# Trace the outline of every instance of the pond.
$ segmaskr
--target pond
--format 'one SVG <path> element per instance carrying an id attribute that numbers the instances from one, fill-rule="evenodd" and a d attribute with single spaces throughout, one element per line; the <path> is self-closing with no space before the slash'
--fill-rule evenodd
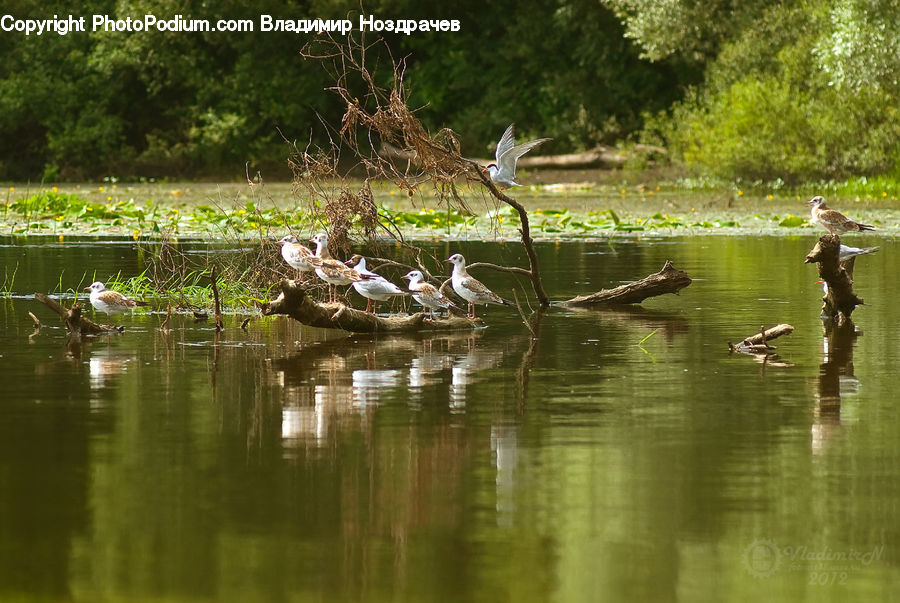
<path id="1" fill-rule="evenodd" d="M 547 291 L 554 300 L 607 288 L 657 272 L 668 258 L 695 280 L 677 296 L 655 297 L 634 308 L 599 311 L 547 310 L 533 338 L 514 309 L 480 308 L 487 329 L 429 335 L 355 336 L 303 327 L 286 317 L 258 318 L 241 331 L 242 316 L 226 316 L 226 332 L 217 335 L 211 322 L 176 314 L 168 334 L 157 329 L 165 316 L 157 311 L 114 317 L 126 332 L 70 346 L 57 316 L 28 295 L 87 286 L 92 274 L 138 274 L 144 260 L 131 242 L 103 240 L 0 239 L 0 263 L 16 276 L 0 304 L 0 382 L 0 600 L 462 601 L 711 600 L 887 600 L 900 589 L 900 416 L 896 413 L 899 244 L 891 239 L 859 235 L 847 243 L 882 247 L 856 263 L 856 291 L 867 302 L 852 314 L 858 332 L 825 337 L 819 315 L 822 293 L 814 266 L 802 263 L 816 236 L 743 236 L 668 237 L 543 243 L 538 246 Z M 471 261 L 525 263 L 516 243 L 429 243 L 440 258 L 461 251 Z M 729 353 L 728 345 L 777 322 L 795 325 L 767 361 Z M 510 276 L 481 270 L 476 275 L 506 297 L 519 284 Z M 35 335 L 29 310 L 45 324 Z"/>

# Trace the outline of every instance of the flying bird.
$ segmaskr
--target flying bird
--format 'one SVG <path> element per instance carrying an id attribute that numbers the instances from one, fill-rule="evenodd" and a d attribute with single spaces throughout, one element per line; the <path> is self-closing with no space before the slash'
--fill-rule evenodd
<path id="1" fill-rule="evenodd" d="M 279 240 L 281 250 L 281 254 L 286 263 L 297 270 L 298 280 L 303 272 L 309 272 L 314 270 L 316 264 L 320 262 L 315 256 L 314 252 L 304 245 L 300 244 L 294 235 L 288 235 Z"/>
<path id="2" fill-rule="evenodd" d="M 451 300 L 444 295 L 434 286 L 424 281 L 423 273 L 417 270 L 412 270 L 403 277 L 410 280 L 409 289 L 412 293 L 414 300 L 421 305 L 428 311 L 430 317 L 425 320 L 433 320 L 433 311 L 436 309 L 448 309 L 450 308 L 459 309 Z"/>
<path id="3" fill-rule="evenodd" d="M 328 249 L 328 235 L 324 233 L 318 233 L 311 240 L 316 243 L 317 247 L 315 255 L 317 261 L 314 265 L 316 275 L 329 284 L 329 301 L 333 303 L 337 300 L 335 285 L 349 285 L 361 280 L 367 280 L 372 277 L 362 275 L 357 271 L 332 258 Z"/>
<path id="4" fill-rule="evenodd" d="M 834 235 L 839 235 L 848 232 L 856 232 L 861 231 L 874 230 L 873 226 L 856 222 L 848 218 L 839 212 L 835 210 L 828 208 L 825 203 L 825 199 L 821 196 L 815 196 L 807 203 L 811 208 L 811 222 L 819 224 L 829 232 Z"/>
<path id="5" fill-rule="evenodd" d="M 378 301 L 386 301 L 392 297 L 408 295 L 409 293 L 404 291 L 382 276 L 367 269 L 365 257 L 357 254 L 345 263 L 352 267 L 362 276 L 369 276 L 370 278 L 353 282 L 354 289 L 367 300 L 366 312 L 376 313 L 376 306 Z"/>
<path id="6" fill-rule="evenodd" d="M 512 306 L 513 303 L 502 298 L 490 290 L 482 283 L 467 273 L 465 257 L 457 253 L 446 260 L 454 265 L 451 280 L 454 291 L 462 298 L 468 302 L 468 318 L 475 318 L 475 304 L 494 304 Z"/>
<path id="7" fill-rule="evenodd" d="M 491 163 L 484 167 L 482 171 L 488 173 L 491 180 L 500 190 L 520 185 L 515 182 L 516 165 L 519 158 L 523 155 L 539 145 L 551 139 L 547 138 L 538 139 L 515 145 L 514 136 L 514 124 L 510 124 L 497 145 L 495 153 L 496 163 Z"/>
<path id="8" fill-rule="evenodd" d="M 106 289 L 104 283 L 98 281 L 85 288 L 85 290 L 90 290 L 90 302 L 94 309 L 109 315 L 120 314 L 139 306 L 149 306 L 147 302 L 131 299 L 118 292 Z"/>

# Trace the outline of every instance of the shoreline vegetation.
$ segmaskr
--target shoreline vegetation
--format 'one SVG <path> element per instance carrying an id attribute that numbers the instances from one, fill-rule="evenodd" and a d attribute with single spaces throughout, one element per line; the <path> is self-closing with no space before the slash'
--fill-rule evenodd
<path id="1" fill-rule="evenodd" d="M 525 185 L 511 192 L 532 215 L 534 235 L 538 239 L 597 236 L 750 233 L 779 234 L 814 228 L 808 221 L 807 199 L 822 193 L 830 203 L 861 220 L 876 224 L 879 235 L 900 231 L 900 183 L 883 178 L 814 183 L 788 188 L 780 182 L 747 183 L 673 177 L 649 171 L 633 172 L 594 170 L 536 170 L 523 173 Z M 207 183 L 186 181 L 122 183 L 112 178 L 104 182 L 49 185 L 7 184 L 0 190 L 0 236 L 93 236 L 131 238 L 135 241 L 174 238 L 198 240 L 273 237 L 282 232 L 313 232 L 329 225 L 313 202 L 290 183 Z M 434 196 L 426 187 L 410 192 L 387 182 L 371 182 L 381 225 L 411 240 L 435 238 L 502 239 L 517 237 L 518 216 L 508 207 L 497 205 L 480 186 L 461 185 L 460 191 L 471 212 L 435 206 Z"/>
<path id="2" fill-rule="evenodd" d="M 148 259 L 146 270 L 136 276 L 83 274 L 77 287 L 101 278 L 109 287 L 133 298 L 153 300 L 156 312 L 204 312 L 213 306 L 213 294 L 209 278 L 210 266 L 217 266 L 224 314 L 257 315 L 261 306 L 277 292 L 279 281 L 291 272 L 281 261 L 276 241 L 289 231 L 303 238 L 330 227 L 326 216 L 310 197 L 292 183 L 119 182 L 113 178 L 101 183 L 43 185 L 7 184 L 0 212 L 0 237 L 54 239 L 61 243 L 85 237 L 133 241 Z M 876 226 L 875 236 L 895 236 L 900 229 L 900 182 L 858 179 L 840 183 L 817 183 L 790 188 L 774 183 L 741 184 L 687 179 L 652 171 L 633 172 L 598 170 L 523 170 L 521 180 L 526 184 L 511 193 L 528 210 L 534 240 L 599 239 L 706 235 L 758 235 L 793 236 L 818 230 L 808 221 L 807 199 L 820 193 L 845 213 Z M 471 212 L 437 206 L 428 186 L 409 192 L 390 182 L 370 182 L 381 228 L 376 231 L 376 245 L 399 235 L 404 241 L 467 240 L 519 241 L 518 217 L 512 208 L 494 202 L 481 186 L 461 184 L 459 190 Z M 0 290 L 0 297 L 12 295 L 17 267 L 7 267 Z M 61 282 L 52 294 L 67 299 L 87 299 L 80 291 Z M 190 256 L 180 249 L 180 243 L 208 244 L 207 253 Z M 333 181 L 334 188 L 361 186 L 362 182 Z M 353 246 L 367 239 L 360 234 Z"/>

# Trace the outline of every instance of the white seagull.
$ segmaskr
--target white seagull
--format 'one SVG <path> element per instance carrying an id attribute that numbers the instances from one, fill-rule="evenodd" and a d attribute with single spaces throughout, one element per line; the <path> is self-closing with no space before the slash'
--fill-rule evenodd
<path id="1" fill-rule="evenodd" d="M 416 302 L 423 306 L 425 310 L 428 310 L 430 318 L 425 319 L 433 321 L 433 311 L 436 309 L 447 309 L 452 308 L 459 309 L 451 300 L 444 295 L 434 286 L 424 281 L 423 273 L 417 270 L 412 270 L 403 277 L 410 280 L 409 288 Z"/>
<path id="2" fill-rule="evenodd" d="M 878 246 L 866 248 L 859 248 L 848 246 L 841 244 L 839 250 L 839 261 L 842 262 L 860 255 L 873 253 L 881 249 Z"/>
<path id="3" fill-rule="evenodd" d="M 314 265 L 316 275 L 329 284 L 329 301 L 334 303 L 336 299 L 335 285 L 349 285 L 358 281 L 371 278 L 363 275 L 347 266 L 341 262 L 332 258 L 328 249 L 328 235 L 324 233 L 318 233 L 311 240 L 316 243 L 317 247 L 315 255 L 317 261 Z"/>
<path id="4" fill-rule="evenodd" d="M 873 226 L 856 222 L 848 218 L 839 212 L 828 208 L 825 203 L 825 199 L 821 196 L 815 196 L 807 203 L 811 208 L 811 222 L 819 224 L 829 232 L 834 235 L 839 235 L 848 232 L 853 232 L 870 230 L 874 230 Z"/>
<path id="5" fill-rule="evenodd" d="M 492 182 L 500 189 L 504 189 L 520 185 L 515 180 L 515 176 L 517 160 L 523 155 L 544 142 L 552 139 L 542 138 L 515 145 L 514 138 L 514 124 L 510 124 L 497 145 L 495 153 L 496 163 L 489 163 L 482 171 L 487 172 Z"/>
<path id="6" fill-rule="evenodd" d="M 396 296 L 403 296 L 409 294 L 382 276 L 367 269 L 366 260 L 362 255 L 353 255 L 346 263 L 353 268 L 362 276 L 370 276 L 368 280 L 360 280 L 353 283 L 354 290 L 367 299 L 366 312 L 376 313 L 376 306 L 378 301 L 384 301 Z"/>
<path id="7" fill-rule="evenodd" d="M 487 304 L 491 303 L 502 305 L 512 306 L 513 303 L 502 298 L 490 290 L 482 283 L 467 273 L 465 257 L 457 253 L 446 260 L 454 265 L 451 280 L 454 291 L 462 298 L 468 302 L 468 318 L 475 318 L 475 304 Z"/>
<path id="8" fill-rule="evenodd" d="M 90 302 L 95 309 L 108 315 L 120 314 L 139 306 L 149 306 L 147 302 L 131 299 L 115 291 L 105 289 L 104 283 L 98 281 L 85 288 L 85 290 L 90 290 Z"/>
<path id="9" fill-rule="evenodd" d="M 287 235 L 278 241 L 281 246 L 281 254 L 286 263 L 297 270 L 298 280 L 301 276 L 301 273 L 315 270 L 315 264 L 319 262 L 312 251 L 304 245 L 300 244 L 295 236 L 291 235 Z"/>

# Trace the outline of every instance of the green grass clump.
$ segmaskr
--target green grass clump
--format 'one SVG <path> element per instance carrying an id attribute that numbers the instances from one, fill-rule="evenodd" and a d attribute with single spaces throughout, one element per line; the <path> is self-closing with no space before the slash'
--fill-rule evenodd
<path id="1" fill-rule="evenodd" d="M 103 283 L 107 289 L 114 290 L 128 297 L 149 302 L 153 306 L 161 310 L 168 305 L 182 309 L 212 309 L 214 305 L 214 296 L 208 272 L 199 270 L 186 273 L 183 277 L 173 278 L 168 282 L 155 283 L 146 270 L 137 276 L 123 277 L 120 272 Z M 265 301 L 266 292 L 257 290 L 239 280 L 234 281 L 219 279 L 217 283 L 222 311 L 228 313 L 245 313 L 255 311 L 256 304 Z M 97 275 L 93 275 L 93 280 L 98 280 Z"/>

